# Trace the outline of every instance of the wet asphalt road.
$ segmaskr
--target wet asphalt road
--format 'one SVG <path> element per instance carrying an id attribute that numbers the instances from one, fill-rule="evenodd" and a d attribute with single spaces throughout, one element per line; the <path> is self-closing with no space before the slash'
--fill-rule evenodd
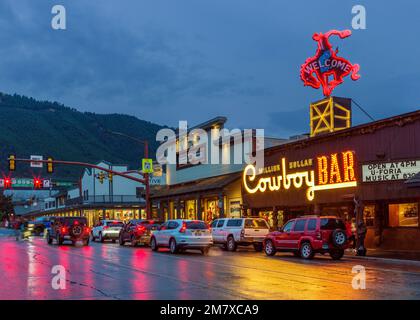
<path id="1" fill-rule="evenodd" d="M 43 238 L 35 238 L 30 241 L 17 242 L 12 238 L 3 236 L 0 240 L 0 299 L 181 299 L 185 300 L 196 299 L 387 299 L 420 299 L 420 264 L 411 264 L 377 261 L 366 261 L 348 257 L 340 261 L 332 261 L 329 257 L 317 256 L 313 261 L 304 261 L 289 254 L 278 254 L 274 257 L 267 257 L 262 253 L 257 253 L 247 249 L 232 253 L 213 248 L 207 257 L 193 251 L 173 256 L 167 251 L 153 252 L 148 248 L 121 247 L 116 243 L 92 243 L 87 247 L 47 245 Z M 66 269 L 66 290 L 54 290 L 51 285 L 52 276 L 51 271 L 54 265 L 63 265 Z M 353 276 L 352 269 L 356 265 L 363 265 L 366 269 L 366 290 L 354 290 L 351 285 Z"/>

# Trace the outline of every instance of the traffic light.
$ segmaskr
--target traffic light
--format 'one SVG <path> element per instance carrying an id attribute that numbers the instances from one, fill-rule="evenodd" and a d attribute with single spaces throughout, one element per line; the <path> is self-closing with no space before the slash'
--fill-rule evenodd
<path id="1" fill-rule="evenodd" d="M 48 160 L 47 165 L 47 172 L 49 173 L 53 173 L 54 171 L 53 163 L 53 159 L 52 157 L 48 157 L 47 160 Z"/>
<path id="2" fill-rule="evenodd" d="M 16 159 L 15 155 L 10 155 L 8 161 L 9 159 L 9 171 L 15 171 L 16 168 L 16 164 L 15 159 Z"/>
<path id="3" fill-rule="evenodd" d="M 109 171 L 108 176 L 109 182 L 112 182 L 113 178 L 113 174 L 110 172 Z"/>
<path id="4" fill-rule="evenodd" d="M 42 183 L 41 179 L 37 178 L 34 178 L 33 183 L 35 189 L 40 189 L 42 187 Z"/>
<path id="5" fill-rule="evenodd" d="M 4 188 L 6 189 L 10 189 L 12 185 L 11 179 L 9 177 L 5 177 L 7 178 L 4 178 Z"/>
<path id="6" fill-rule="evenodd" d="M 103 184 L 105 176 L 103 172 L 100 172 L 98 175 L 99 182 L 102 184 Z"/>

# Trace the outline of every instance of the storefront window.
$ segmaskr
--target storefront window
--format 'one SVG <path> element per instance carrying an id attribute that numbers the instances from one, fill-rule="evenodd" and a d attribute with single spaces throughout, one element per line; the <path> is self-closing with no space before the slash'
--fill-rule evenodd
<path id="1" fill-rule="evenodd" d="M 241 200 L 239 199 L 233 199 L 229 201 L 229 217 L 232 218 L 240 218 L 241 216 Z"/>
<path id="2" fill-rule="evenodd" d="M 274 224 L 273 217 L 273 211 L 260 211 L 259 213 L 259 217 L 267 221 L 271 228 Z"/>
<path id="3" fill-rule="evenodd" d="M 209 222 L 213 220 L 214 219 L 218 218 L 220 213 L 219 210 L 218 204 L 218 200 L 207 200 L 207 206 L 206 211 L 204 216 L 204 220 L 207 222 Z"/>
<path id="4" fill-rule="evenodd" d="M 192 220 L 197 219 L 196 204 L 196 200 L 189 200 L 187 201 L 186 202 L 186 207 L 187 217 L 185 218 Z"/>
<path id="5" fill-rule="evenodd" d="M 418 220 L 418 203 L 407 203 L 405 204 L 393 204 L 389 205 L 389 227 L 419 227 Z"/>
<path id="6" fill-rule="evenodd" d="M 375 212 L 375 206 L 373 205 L 369 205 L 364 207 L 363 216 L 365 224 L 368 227 L 372 227 L 374 226 Z"/>

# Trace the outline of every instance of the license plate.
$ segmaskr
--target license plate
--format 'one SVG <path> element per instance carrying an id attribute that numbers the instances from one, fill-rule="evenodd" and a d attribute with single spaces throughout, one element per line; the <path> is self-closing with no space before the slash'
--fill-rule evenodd
<path id="1" fill-rule="evenodd" d="M 195 236 L 200 236 L 201 235 L 201 231 L 195 231 L 194 235 L 195 233 Z"/>

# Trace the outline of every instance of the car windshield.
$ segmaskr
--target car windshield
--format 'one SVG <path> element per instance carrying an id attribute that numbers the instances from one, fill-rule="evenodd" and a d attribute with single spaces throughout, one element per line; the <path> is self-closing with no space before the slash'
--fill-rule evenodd
<path id="1" fill-rule="evenodd" d="M 321 218 L 321 224 L 320 222 L 321 228 L 321 230 L 330 230 L 341 229 L 345 229 L 345 227 L 344 223 L 342 219 L 328 218 Z"/>
<path id="2" fill-rule="evenodd" d="M 208 225 L 205 222 L 201 221 L 190 221 L 186 222 L 186 229 L 192 229 L 196 230 L 203 229 L 208 229 Z"/>
<path id="3" fill-rule="evenodd" d="M 245 228 L 260 229 L 268 229 L 268 227 L 265 220 L 261 219 L 246 219 L 245 224 Z"/>
<path id="4" fill-rule="evenodd" d="M 66 225 L 73 225 L 77 220 L 77 223 L 82 224 L 87 224 L 87 222 L 86 218 L 74 217 L 76 218 L 67 218 L 63 219 L 63 224 Z"/>
<path id="5" fill-rule="evenodd" d="M 107 226 L 112 227 L 122 227 L 123 225 L 123 223 L 119 221 L 109 221 L 108 223 L 107 221 Z"/>

